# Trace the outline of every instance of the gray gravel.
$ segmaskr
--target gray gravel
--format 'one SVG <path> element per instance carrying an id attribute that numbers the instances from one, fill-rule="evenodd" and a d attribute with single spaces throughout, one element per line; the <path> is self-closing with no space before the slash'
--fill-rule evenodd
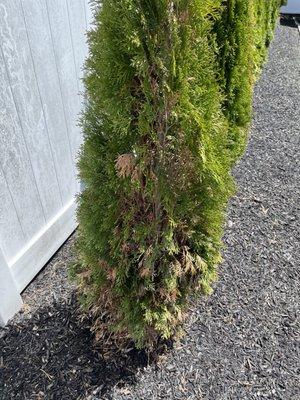
<path id="1" fill-rule="evenodd" d="M 186 327 L 187 336 L 174 349 L 162 357 L 157 365 L 152 365 L 136 373 L 136 384 L 130 385 L 120 381 L 100 399 L 127 400 L 177 399 L 234 400 L 263 399 L 300 400 L 300 381 L 299 260 L 300 251 L 299 240 L 299 196 L 300 186 L 299 145 L 300 123 L 300 45 L 298 31 L 289 27 L 278 27 L 275 40 L 272 45 L 268 63 L 256 88 L 254 102 L 254 122 L 247 152 L 234 171 L 240 189 L 230 204 L 228 222 L 224 239 L 227 247 L 224 251 L 224 262 L 220 269 L 220 278 L 211 297 L 199 300 L 194 306 Z M 42 306 L 70 298 L 75 288 L 67 282 L 66 265 L 72 257 L 71 252 L 72 239 L 62 249 L 34 282 L 24 293 L 25 311 L 14 319 L 14 323 L 23 323 Z M 84 388 L 83 393 L 89 393 L 83 398 L 91 400 L 100 400 L 99 393 L 101 388 Z M 50 393 L 41 398 L 54 398 Z"/>

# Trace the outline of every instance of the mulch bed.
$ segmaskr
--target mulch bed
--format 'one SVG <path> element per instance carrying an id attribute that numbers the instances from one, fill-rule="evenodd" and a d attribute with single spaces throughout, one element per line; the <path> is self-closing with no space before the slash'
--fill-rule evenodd
<path id="1" fill-rule="evenodd" d="M 300 114 L 300 45 L 297 29 L 282 26 L 277 29 L 276 39 L 271 47 L 270 58 L 256 89 L 254 101 L 255 115 L 250 142 L 245 156 L 235 170 L 239 191 L 230 204 L 225 240 L 224 261 L 220 269 L 220 278 L 211 297 L 196 300 L 186 325 L 186 335 L 183 340 L 153 363 L 146 354 L 132 349 L 122 353 L 112 352 L 108 358 L 105 352 L 105 344 L 94 345 L 88 319 L 80 321 L 73 286 L 67 282 L 66 265 L 72 256 L 69 243 L 62 249 L 24 294 L 26 306 L 25 312 L 17 316 L 5 330 L 0 330 L 0 400 L 21 399 L 153 400 L 157 399 L 180 400 L 250 400 L 255 399 L 300 400 L 300 339 L 299 298 L 300 276 L 300 226 L 299 222 L 300 208 L 299 118 Z"/>
<path id="2" fill-rule="evenodd" d="M 69 300 L 58 303 L 54 302 L 50 307 L 42 308 L 24 323 L 15 323 L 2 332 L 0 364 L 1 384 L 0 399 L 58 399 L 71 400 L 80 398 L 84 399 L 91 393 L 99 395 L 108 392 L 110 388 L 118 384 L 127 382 L 132 384 L 135 380 L 136 369 L 145 367 L 149 362 L 149 356 L 143 351 L 138 351 L 130 347 L 122 353 L 116 349 L 110 349 L 110 355 L 103 354 L 103 348 L 97 348 L 94 343 L 94 338 L 90 331 L 90 322 L 88 318 L 80 319 L 80 312 L 74 294 Z"/>

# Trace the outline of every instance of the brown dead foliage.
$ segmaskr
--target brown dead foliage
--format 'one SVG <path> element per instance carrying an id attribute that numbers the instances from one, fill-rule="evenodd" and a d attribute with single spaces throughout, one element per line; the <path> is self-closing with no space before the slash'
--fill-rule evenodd
<path id="1" fill-rule="evenodd" d="M 118 156 L 116 160 L 115 167 L 116 167 L 117 175 L 122 178 L 125 178 L 131 176 L 134 170 L 135 166 L 135 159 L 133 154 L 131 153 L 127 153 L 129 154 L 123 154 Z"/>

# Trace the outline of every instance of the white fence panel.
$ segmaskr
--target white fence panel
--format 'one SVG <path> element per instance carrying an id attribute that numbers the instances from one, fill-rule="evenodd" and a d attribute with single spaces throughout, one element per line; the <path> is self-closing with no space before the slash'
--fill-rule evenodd
<path id="1" fill-rule="evenodd" d="M 22 301 L 8 266 L 6 262 L 0 249 L 0 301 L 0 325 L 4 325 L 7 321 L 22 305 Z M 1 282 L 5 282 L 5 285 L 1 284 Z"/>
<path id="2" fill-rule="evenodd" d="M 74 197 L 79 188 L 76 178 L 76 158 L 82 139 L 77 123 L 83 100 L 79 93 L 83 90 L 81 81 L 83 64 L 87 51 L 85 32 L 91 20 L 91 12 L 88 0 L 0 0 L 0 325 L 7 321 L 21 304 L 19 294 L 28 284 L 76 227 Z"/>

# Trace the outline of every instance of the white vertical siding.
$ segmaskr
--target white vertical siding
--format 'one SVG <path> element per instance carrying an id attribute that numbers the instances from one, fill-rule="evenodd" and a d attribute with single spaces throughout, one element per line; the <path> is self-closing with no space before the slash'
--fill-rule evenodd
<path id="1" fill-rule="evenodd" d="M 93 11 L 92 7 L 91 0 L 83 0 L 85 4 L 85 10 L 86 20 L 87 28 L 91 26 L 93 21 Z"/>
<path id="2" fill-rule="evenodd" d="M 33 0 L 22 0 L 22 6 L 24 18 L 27 29 L 27 35 L 33 62 L 44 114 L 47 125 L 52 148 L 52 153 L 57 173 L 57 179 L 61 197 L 63 203 L 69 200 L 76 187 L 75 174 L 75 170 L 73 162 L 73 153 L 71 147 L 71 141 L 70 137 L 75 134 L 80 136 L 79 132 L 73 132 L 69 122 L 66 118 L 61 87 L 56 64 L 51 33 L 49 25 L 47 9 L 44 0 L 39 1 Z M 75 101 L 78 99 L 71 99 Z"/>
<path id="3" fill-rule="evenodd" d="M 70 24 L 68 14 L 67 4 L 65 0 L 45 0 L 47 8 L 48 20 L 52 38 L 55 61 L 57 66 L 57 70 L 60 82 L 65 114 L 71 131 L 78 133 L 71 135 L 70 139 L 74 162 L 76 162 L 76 156 L 78 152 L 80 143 L 80 137 L 78 123 L 78 115 L 80 111 L 79 85 L 77 79 L 75 59 L 73 46 L 73 42 L 70 29 Z"/>
<path id="4" fill-rule="evenodd" d="M 6 324 L 7 320 L 16 312 L 18 311 L 22 304 L 22 301 L 17 289 L 13 278 L 11 274 L 8 266 L 2 252 L 0 247 L 0 267 L 1 265 L 0 272 L 0 326 Z"/>
<path id="5" fill-rule="evenodd" d="M 70 29 L 73 46 L 74 55 L 76 71 L 79 92 L 82 93 L 83 89 L 82 79 L 83 75 L 83 66 L 84 60 L 86 56 L 86 49 L 80 45 L 82 41 L 82 37 L 86 37 L 87 21 L 86 11 L 85 4 L 85 0 L 77 2 L 72 0 L 66 0 L 67 4 Z"/>
<path id="6" fill-rule="evenodd" d="M 2 47 L 0 45 L 0 157 L 1 167 L 11 194 L 15 208 L 20 220 L 21 225 L 27 238 L 37 232 L 39 228 L 45 221 L 38 191 L 36 185 L 28 150 L 25 141 L 23 132 L 13 96 L 2 51 Z M 8 215 L 11 212 L 8 210 L 1 216 L 2 222 L 6 215 L 5 224 L 1 223 L 0 239 L 6 235 L 6 230 L 12 230 Z M 5 191 L 1 186 L 1 192 Z M 5 255 L 7 249 L 3 249 Z M 0 25 L 0 34 L 1 32 L 1 23 Z"/>
<path id="7" fill-rule="evenodd" d="M 1 39 L 2 51 L 6 68 L 8 83 L 10 85 L 13 99 L 17 112 L 23 136 L 29 157 L 39 198 L 42 208 L 45 221 L 54 216 L 58 209 L 62 206 L 57 179 L 57 172 L 53 160 L 53 154 L 50 140 L 42 105 L 27 37 L 27 32 L 22 13 L 22 3 L 18 0 L 8 0 L 5 9 L 5 13 L 0 13 Z M 27 0 L 24 3 L 28 4 L 32 2 Z M 53 192 L 51 196 L 48 195 L 49 191 Z"/>
<path id="8" fill-rule="evenodd" d="M 5 255 L 3 252 L 3 256 L 8 260 L 12 258 L 20 248 L 24 246 L 26 242 L 26 237 L 24 233 L 23 229 L 20 223 L 20 218 L 17 212 L 17 208 L 12 197 L 6 178 L 0 165 L 0 168 L 0 235 L 0 242 L 2 247 L 5 248 Z M 10 222 L 10 229 L 6 228 L 8 219 Z M 0 133 L 1 136 L 1 130 Z"/>
<path id="9" fill-rule="evenodd" d="M 1 250 L 0 265 L 0 277 L 7 276 L 7 270 L 11 273 L 10 287 L 15 286 L 20 293 L 23 289 L 76 227 L 74 197 L 78 189 L 75 161 L 82 139 L 78 122 L 79 115 L 83 105 L 82 92 L 82 66 L 87 53 L 85 31 L 91 20 L 91 12 L 88 0 L 0 0 L 0 246 Z M 0 283 L 0 294 L 5 292 L 4 277 Z M 3 314 L 0 303 L 0 322 L 4 320 Z"/>

